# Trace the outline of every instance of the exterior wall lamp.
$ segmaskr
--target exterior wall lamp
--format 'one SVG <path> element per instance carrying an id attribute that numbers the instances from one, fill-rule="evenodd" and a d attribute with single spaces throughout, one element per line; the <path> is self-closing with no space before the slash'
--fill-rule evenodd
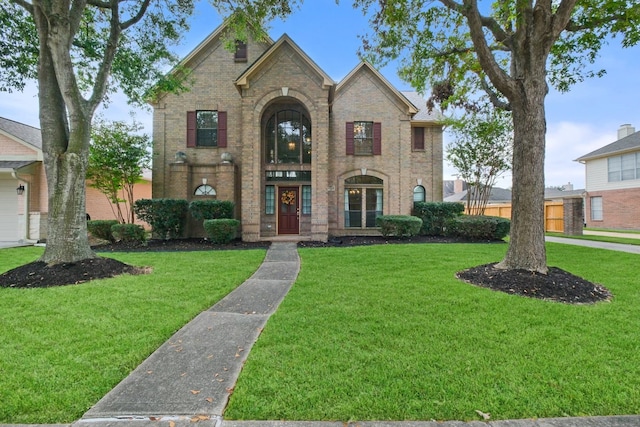
<path id="1" fill-rule="evenodd" d="M 25 189 L 24 185 L 20 184 L 16 189 L 17 195 L 19 195 L 19 196 L 24 194 Z"/>

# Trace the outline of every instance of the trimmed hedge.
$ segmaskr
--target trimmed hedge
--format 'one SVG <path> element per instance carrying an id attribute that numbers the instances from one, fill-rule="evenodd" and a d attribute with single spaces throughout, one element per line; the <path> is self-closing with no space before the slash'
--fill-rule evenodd
<path id="1" fill-rule="evenodd" d="M 420 231 L 423 221 L 418 217 L 406 215 L 384 215 L 376 217 L 376 226 L 380 227 L 382 235 L 386 237 L 392 236 L 399 237 L 409 237 L 417 235 Z"/>
<path id="2" fill-rule="evenodd" d="M 446 236 L 458 237 L 473 240 L 501 240 L 509 234 L 510 228 L 510 220 L 505 218 L 489 216 L 462 215 L 447 221 L 446 228 Z"/>
<path id="3" fill-rule="evenodd" d="M 415 202 L 413 212 L 414 216 L 421 218 L 423 222 L 420 234 L 434 236 L 443 236 L 444 234 L 447 221 L 459 216 L 464 212 L 465 208 L 464 203 L 454 202 Z"/>
<path id="4" fill-rule="evenodd" d="M 214 200 L 196 200 L 189 203 L 189 212 L 196 220 L 223 219 L 228 219 L 233 218 L 234 203 L 230 201 Z"/>
<path id="5" fill-rule="evenodd" d="M 114 237 L 111 231 L 112 226 L 119 224 L 119 221 L 115 220 L 91 220 L 87 222 L 87 230 L 96 238 L 113 242 L 115 241 Z"/>
<path id="6" fill-rule="evenodd" d="M 148 223 L 152 228 L 154 233 L 159 237 L 164 239 L 181 237 L 185 226 L 188 209 L 188 201 L 183 199 L 140 199 L 135 201 L 133 209 L 137 218 Z"/>
<path id="7" fill-rule="evenodd" d="M 212 242 L 218 244 L 225 244 L 231 242 L 236 236 L 240 225 L 240 221 L 233 219 L 212 219 L 203 221 L 204 228 L 207 235 Z"/>
<path id="8" fill-rule="evenodd" d="M 135 224 L 116 224 L 111 227 L 111 232 L 115 240 L 118 241 L 144 243 L 146 239 L 146 234 L 145 230 L 142 226 Z"/>

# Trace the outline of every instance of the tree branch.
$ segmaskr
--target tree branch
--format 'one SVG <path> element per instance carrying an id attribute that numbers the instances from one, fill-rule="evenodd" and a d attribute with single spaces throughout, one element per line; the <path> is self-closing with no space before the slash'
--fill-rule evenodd
<path id="1" fill-rule="evenodd" d="M 88 102 L 92 111 L 94 111 L 102 100 L 106 91 L 108 79 L 116 52 L 121 31 L 119 19 L 119 4 L 118 0 L 110 0 L 111 6 L 110 31 L 109 38 L 106 45 L 102 61 L 98 70 L 94 84 L 92 94 Z"/>
<path id="2" fill-rule="evenodd" d="M 554 41 L 557 40 L 560 35 L 568 26 L 571 22 L 571 16 L 576 4 L 577 0 L 562 0 L 555 13 L 553 17 L 553 23 L 552 30 L 553 34 L 552 37 Z"/>
<path id="3" fill-rule="evenodd" d="M 120 30 L 124 30 L 135 24 L 139 22 L 145 14 L 147 10 L 150 3 L 150 0 L 144 0 L 138 11 L 139 12 L 130 19 L 120 24 Z"/>
<path id="4" fill-rule="evenodd" d="M 31 14 L 33 15 L 34 11 L 33 6 L 32 4 L 24 0 L 9 0 L 13 3 L 23 8 Z"/>
<path id="5" fill-rule="evenodd" d="M 489 84 L 483 76 L 479 76 L 480 84 L 482 88 L 487 94 L 492 104 L 497 108 L 507 111 L 511 111 L 512 109 L 511 104 L 508 102 L 502 101 Z"/>

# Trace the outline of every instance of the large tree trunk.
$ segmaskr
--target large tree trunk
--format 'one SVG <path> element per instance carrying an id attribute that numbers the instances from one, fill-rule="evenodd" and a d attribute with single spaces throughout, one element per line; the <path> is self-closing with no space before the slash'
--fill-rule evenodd
<path id="1" fill-rule="evenodd" d="M 64 100 L 56 76 L 50 52 L 46 45 L 46 37 L 41 36 L 38 74 L 41 130 L 43 142 L 43 156 L 48 188 L 47 242 L 45 252 L 40 259 L 48 264 L 69 263 L 96 257 L 89 245 L 86 224 L 85 193 L 85 179 L 88 160 L 88 150 L 90 130 L 90 117 L 71 117 L 70 127 Z M 34 16 L 39 25 L 39 31 L 46 31 L 46 19 L 37 8 Z M 81 147 L 88 147 L 84 151 Z"/>
<path id="2" fill-rule="evenodd" d="M 547 269 L 544 233 L 544 168 L 546 124 L 544 102 L 548 89 L 544 77 L 544 70 L 540 70 L 542 74 L 535 79 L 529 79 L 534 84 L 522 85 L 522 92 L 518 99 L 511 99 L 514 128 L 512 209 L 510 241 L 506 256 L 496 267 L 505 269 L 522 269 L 547 274 Z"/>

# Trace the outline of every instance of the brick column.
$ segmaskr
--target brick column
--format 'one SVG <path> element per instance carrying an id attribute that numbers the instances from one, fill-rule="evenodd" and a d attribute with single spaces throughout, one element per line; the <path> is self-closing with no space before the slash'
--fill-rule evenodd
<path id="1" fill-rule="evenodd" d="M 583 233 L 584 220 L 583 209 L 583 201 L 582 196 L 578 198 L 563 198 L 563 210 L 564 234 L 569 235 L 582 235 Z"/>

